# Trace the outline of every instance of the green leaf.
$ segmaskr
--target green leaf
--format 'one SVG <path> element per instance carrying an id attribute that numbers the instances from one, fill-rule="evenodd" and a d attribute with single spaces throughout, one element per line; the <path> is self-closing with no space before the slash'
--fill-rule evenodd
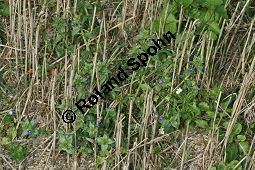
<path id="1" fill-rule="evenodd" d="M 233 144 L 233 145 L 227 147 L 226 149 L 227 161 L 230 162 L 233 160 L 236 160 L 238 157 L 238 145 L 237 144 Z"/>
<path id="2" fill-rule="evenodd" d="M 237 123 L 234 127 L 232 131 L 232 134 L 236 135 L 240 134 L 240 133 L 242 129 L 242 125 L 239 123 Z"/>
<path id="3" fill-rule="evenodd" d="M 68 147 L 66 150 L 67 153 L 70 154 L 74 154 L 75 152 L 75 151 L 74 147 Z"/>
<path id="4" fill-rule="evenodd" d="M 15 127 L 10 127 L 7 131 L 7 137 L 9 137 L 12 141 L 16 136 L 17 135 L 16 128 Z"/>
<path id="5" fill-rule="evenodd" d="M 201 11 L 196 8 L 192 8 L 189 12 L 188 15 L 189 15 L 194 18 L 200 19 L 201 17 Z"/>
<path id="6" fill-rule="evenodd" d="M 88 147 L 82 146 L 79 150 L 84 156 L 88 154 L 94 153 L 93 152 L 93 150 Z"/>
<path id="7" fill-rule="evenodd" d="M 77 118 L 75 122 L 76 126 L 76 131 L 83 128 L 84 127 L 83 114 L 82 115 L 79 111 L 77 114 L 76 112 L 76 116 Z"/>
<path id="8" fill-rule="evenodd" d="M 80 28 L 76 26 L 74 28 L 73 26 L 72 35 L 73 36 L 75 36 L 80 30 Z"/>
<path id="9" fill-rule="evenodd" d="M 4 2 L 1 2 L 0 0 L 0 16 L 8 16 L 9 14 L 9 8 L 10 8 L 8 4 Z"/>
<path id="10" fill-rule="evenodd" d="M 213 22 L 209 24 L 209 29 L 215 33 L 216 34 L 220 34 L 220 29 L 219 25 L 215 22 Z"/>
<path id="11" fill-rule="evenodd" d="M 59 141 L 59 147 L 57 147 L 61 150 L 65 151 L 70 154 L 74 154 L 75 152 L 75 150 L 73 144 L 73 135 L 71 134 L 64 134 L 64 132 L 63 131 L 59 131 L 58 135 Z"/>
<path id="12" fill-rule="evenodd" d="M 167 6 L 168 0 L 163 0 L 162 3 L 163 7 L 165 8 Z"/>
<path id="13" fill-rule="evenodd" d="M 146 91 L 149 87 L 149 85 L 145 83 L 144 84 L 140 84 L 140 88 L 144 91 Z"/>
<path id="14" fill-rule="evenodd" d="M 206 0 L 205 2 L 206 6 L 210 8 L 221 5 L 222 3 L 223 5 L 223 1 L 221 0 Z"/>
<path id="15" fill-rule="evenodd" d="M 223 5 L 218 7 L 215 9 L 215 13 L 216 12 L 222 17 L 225 19 L 228 19 L 227 11 L 224 7 Z"/>
<path id="16" fill-rule="evenodd" d="M 226 168 L 227 170 L 231 170 L 234 169 L 234 168 L 239 163 L 239 161 L 235 160 L 232 161 L 229 163 Z M 238 169 L 235 168 L 235 170 L 239 170 L 239 168 Z M 240 167 L 240 166 L 239 167 Z"/>
<path id="17" fill-rule="evenodd" d="M 170 13 L 167 17 L 166 19 L 166 23 L 164 29 L 165 32 L 169 31 L 174 34 L 176 33 L 177 29 L 177 25 L 178 19 L 177 21 L 174 15 Z"/>
<path id="18" fill-rule="evenodd" d="M 210 97 L 212 100 L 216 100 L 217 99 L 219 94 L 221 90 L 219 87 L 215 86 L 211 88 L 213 89 L 210 90 Z"/>
<path id="19" fill-rule="evenodd" d="M 207 117 L 211 119 L 214 118 L 214 114 L 216 114 L 212 111 L 207 111 L 206 113 Z"/>
<path id="20" fill-rule="evenodd" d="M 98 156 L 97 156 L 96 160 L 96 164 L 99 165 L 103 164 L 105 159 L 105 158 Z"/>
<path id="21" fill-rule="evenodd" d="M 177 30 L 177 23 L 175 22 L 169 22 L 171 23 L 166 23 L 164 28 L 164 32 L 170 31 L 171 33 L 175 34 Z"/>
<path id="22" fill-rule="evenodd" d="M 202 12 L 203 18 L 203 22 L 209 23 L 207 22 L 213 22 L 214 21 L 214 17 L 215 15 L 214 10 L 210 9 L 207 10 Z"/>
<path id="23" fill-rule="evenodd" d="M 89 125 L 87 129 L 86 127 L 86 132 L 90 133 L 89 134 L 89 137 L 95 137 L 97 129 L 96 131 L 96 129 L 95 125 L 90 122 L 89 121 Z"/>
<path id="24" fill-rule="evenodd" d="M 23 147 L 19 145 L 14 144 L 10 144 L 7 148 L 8 151 L 12 159 L 19 163 L 20 162 L 25 159 L 25 158 L 27 154 L 26 149 Z"/>
<path id="25" fill-rule="evenodd" d="M 10 123 L 14 120 L 14 116 L 12 115 L 5 115 L 3 118 L 3 122 L 6 123 Z"/>
<path id="26" fill-rule="evenodd" d="M 64 38 L 63 34 L 59 33 L 57 33 L 54 43 L 55 46 L 58 42 L 59 42 Z"/>
<path id="27" fill-rule="evenodd" d="M 11 143 L 10 139 L 6 137 L 3 137 L 1 143 L 3 145 L 7 145 Z"/>
<path id="28" fill-rule="evenodd" d="M 217 167 L 217 170 L 226 170 L 226 166 L 222 163 L 224 162 L 220 162 Z"/>
<path id="29" fill-rule="evenodd" d="M 204 120 L 196 120 L 195 122 L 198 127 L 203 128 L 203 129 L 208 128 L 208 123 Z"/>
<path id="30" fill-rule="evenodd" d="M 192 4 L 193 0 L 182 0 L 181 3 L 185 8 Z"/>
<path id="31" fill-rule="evenodd" d="M 176 112 L 175 112 L 171 118 L 170 119 L 170 123 L 172 127 L 177 128 L 179 127 L 180 123 L 180 114 Z M 165 127 L 164 127 L 166 132 L 168 133 L 168 129 Z"/>
<path id="32" fill-rule="evenodd" d="M 109 155 L 109 151 L 106 149 L 102 149 L 100 152 L 100 156 L 101 156 L 105 157 Z"/>
<path id="33" fill-rule="evenodd" d="M 101 145 L 107 145 L 108 147 L 108 138 L 106 134 L 105 133 L 103 137 L 99 137 L 97 140 L 98 144 Z"/>
<path id="34" fill-rule="evenodd" d="M 159 146 L 157 146 L 153 148 L 153 152 L 157 154 L 160 153 L 161 149 L 161 147 Z"/>
<path id="35" fill-rule="evenodd" d="M 241 151 L 247 154 L 249 152 L 250 146 L 248 142 L 239 142 L 240 150 Z"/>
<path id="36" fill-rule="evenodd" d="M 62 45 L 57 45 L 55 51 L 56 49 L 56 53 L 58 57 L 62 57 L 64 54 L 64 49 Z"/>
<path id="37" fill-rule="evenodd" d="M 101 151 L 103 151 L 103 152 L 107 150 L 108 149 L 108 145 L 101 145 Z"/>
<path id="38" fill-rule="evenodd" d="M 237 135 L 237 141 L 242 142 L 246 140 L 246 139 L 245 135 Z"/>
<path id="39" fill-rule="evenodd" d="M 159 98 L 159 96 L 158 95 L 154 95 L 153 100 L 155 102 L 157 102 Z M 164 98 L 168 101 L 169 101 L 169 97 L 167 96 Z"/>
<path id="40" fill-rule="evenodd" d="M 165 133 L 169 133 L 173 131 L 174 129 L 172 123 L 171 125 L 172 121 L 170 124 L 169 120 L 165 120 L 165 118 L 162 123 L 162 127 L 164 128 Z"/>
<path id="41" fill-rule="evenodd" d="M 210 109 L 209 105 L 207 103 L 203 102 L 202 102 L 198 104 L 199 109 L 202 111 L 209 111 Z"/>
<path id="42" fill-rule="evenodd" d="M 176 19 L 174 15 L 170 13 L 167 17 L 166 19 L 166 23 L 175 22 L 175 23 L 179 21 L 177 20 Z"/>
<path id="43" fill-rule="evenodd" d="M 176 14 L 178 11 L 178 5 L 175 1 L 171 1 L 170 4 L 170 8 L 169 6 L 170 10 L 169 8 L 169 13 Z M 165 6 L 166 8 L 166 5 Z"/>

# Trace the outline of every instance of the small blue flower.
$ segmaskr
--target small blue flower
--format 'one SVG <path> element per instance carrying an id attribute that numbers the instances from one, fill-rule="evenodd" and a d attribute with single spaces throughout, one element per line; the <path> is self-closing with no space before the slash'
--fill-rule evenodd
<path id="1" fill-rule="evenodd" d="M 159 119 L 161 122 L 164 118 L 164 115 L 160 115 Z"/>
<path id="2" fill-rule="evenodd" d="M 76 142 L 76 144 L 78 147 L 82 145 L 81 144 L 79 140 Z"/>
<path id="3" fill-rule="evenodd" d="M 188 69 L 189 72 L 193 72 L 194 70 L 194 68 L 190 66 Z"/>
<path id="4" fill-rule="evenodd" d="M 163 84 L 164 81 L 161 79 L 159 80 L 159 84 Z"/>
<path id="5" fill-rule="evenodd" d="M 90 78 L 90 75 L 87 75 L 83 83 L 84 83 L 85 87 L 88 83 Z"/>
<path id="6" fill-rule="evenodd" d="M 31 135 L 32 134 L 32 130 L 28 130 L 27 133 L 27 135 Z"/>
<path id="7" fill-rule="evenodd" d="M 96 128 L 98 129 L 100 127 L 98 121 L 96 124 Z"/>
<path id="8" fill-rule="evenodd" d="M 77 25 L 73 22 L 70 22 L 69 24 L 70 26 L 74 26 Z"/>
<path id="9" fill-rule="evenodd" d="M 13 111 L 11 109 L 7 114 L 10 116 L 14 115 L 13 114 Z"/>
<path id="10" fill-rule="evenodd" d="M 110 146 L 108 147 L 112 147 L 111 148 L 115 145 L 112 143 L 108 145 Z"/>

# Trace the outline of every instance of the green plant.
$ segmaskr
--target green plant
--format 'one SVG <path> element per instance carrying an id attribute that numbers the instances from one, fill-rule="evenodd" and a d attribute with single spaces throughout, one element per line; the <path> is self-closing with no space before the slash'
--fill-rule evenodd
<path id="1" fill-rule="evenodd" d="M 115 142 L 109 138 L 105 133 L 103 136 L 98 138 L 97 141 L 98 145 L 99 144 L 101 148 L 101 155 L 103 156 L 107 156 L 109 151 L 108 148 L 109 150 L 109 145 L 111 145 Z"/>
<path id="2" fill-rule="evenodd" d="M 211 170 L 231 170 L 235 168 L 237 170 L 242 170 L 243 169 L 241 165 L 237 166 L 238 163 L 240 163 L 236 160 L 234 160 L 229 163 L 225 164 L 222 162 L 221 162 L 216 166 L 218 167 L 211 167 Z"/>
<path id="3" fill-rule="evenodd" d="M 10 8 L 6 1 L 0 0 L 0 16 L 8 16 L 9 14 L 9 8 Z"/>
<path id="4" fill-rule="evenodd" d="M 207 34 L 211 34 L 213 39 L 216 39 L 220 32 L 220 28 L 218 24 L 219 21 L 221 17 L 227 19 L 228 17 L 227 12 L 224 6 L 225 1 L 221 0 L 191 0 L 171 1 L 171 2 L 168 9 L 167 6 L 169 1 L 168 0 L 164 0 L 163 3 L 163 8 L 160 14 L 160 18 L 155 20 L 153 25 L 155 31 L 159 31 L 160 21 L 162 22 L 165 21 L 164 30 L 164 31 L 169 30 L 173 33 L 176 33 L 177 29 L 178 20 L 177 18 L 179 14 L 178 13 L 182 7 L 183 9 L 183 13 L 185 18 L 189 17 L 195 20 L 197 19 L 198 21 L 196 25 L 197 27 L 196 31 L 198 35 L 202 33 L 203 30 L 207 30 L 206 32 Z M 181 33 L 184 29 L 185 28 L 181 28 Z"/>
<path id="5" fill-rule="evenodd" d="M 65 151 L 70 154 L 74 154 L 76 150 L 75 149 L 73 145 L 73 134 L 65 134 L 61 131 L 58 132 L 59 144 L 59 149 Z"/>
<path id="6" fill-rule="evenodd" d="M 16 161 L 18 163 L 22 161 L 26 158 L 27 154 L 27 147 L 16 143 L 14 139 L 17 138 L 23 138 L 23 139 L 32 137 L 33 138 L 44 135 L 46 134 L 46 130 L 43 128 L 38 128 L 36 127 L 36 123 L 33 121 L 26 120 L 22 122 L 21 121 L 22 128 L 20 128 L 16 129 L 15 115 L 14 111 L 11 110 L 5 114 L 2 120 L 3 124 L 1 124 L 0 129 L 0 139 L 1 137 L 0 145 L 3 145 L 4 147 L 8 152 L 12 159 Z"/>
<path id="7" fill-rule="evenodd" d="M 27 151 L 26 148 L 20 145 L 14 144 L 11 144 L 7 145 L 7 150 L 12 159 L 16 161 L 16 162 L 20 162 L 24 160 L 25 159 L 27 155 Z"/>

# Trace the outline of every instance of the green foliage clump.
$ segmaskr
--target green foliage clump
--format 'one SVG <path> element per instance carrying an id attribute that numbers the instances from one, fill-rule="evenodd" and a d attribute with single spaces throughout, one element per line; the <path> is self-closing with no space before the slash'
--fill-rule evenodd
<path id="1" fill-rule="evenodd" d="M 10 8 L 9 4 L 6 3 L 8 2 L 1 0 L 0 1 L 0 16 L 8 16 L 9 14 Z"/>
<path id="2" fill-rule="evenodd" d="M 21 122 L 21 128 L 16 129 L 17 123 L 15 123 L 15 115 L 13 111 L 9 111 L 3 118 L 2 120 L 3 124 L 1 124 L 0 129 L 0 136 L 1 142 L 0 140 L 0 145 L 3 145 L 4 147 L 7 151 L 12 159 L 19 163 L 25 159 L 27 155 L 27 147 L 20 144 L 16 144 L 15 139 L 16 138 L 21 138 L 25 139 L 30 138 L 35 138 L 46 134 L 46 130 L 42 128 L 37 128 L 35 122 L 33 121 L 26 120 Z"/>
<path id="3" fill-rule="evenodd" d="M 218 23 L 221 17 L 227 19 L 228 17 L 227 12 L 224 6 L 225 1 L 221 0 L 190 0 L 172 1 L 168 5 L 168 0 L 164 0 L 163 3 L 163 8 L 160 14 L 160 18 L 156 20 L 155 20 L 153 25 L 155 30 L 158 31 L 160 26 L 160 19 L 162 23 L 164 21 L 165 21 L 164 30 L 165 32 L 169 30 L 173 33 L 176 33 L 177 29 L 179 13 L 179 12 L 182 7 L 183 11 L 184 17 L 187 18 L 189 17 L 194 20 L 198 20 L 197 24 L 196 22 L 196 27 L 197 27 L 196 31 L 198 35 L 205 29 L 207 34 L 211 34 L 213 39 L 216 39 L 220 32 L 220 28 Z M 184 28 L 181 28 L 181 32 L 182 32 Z"/>

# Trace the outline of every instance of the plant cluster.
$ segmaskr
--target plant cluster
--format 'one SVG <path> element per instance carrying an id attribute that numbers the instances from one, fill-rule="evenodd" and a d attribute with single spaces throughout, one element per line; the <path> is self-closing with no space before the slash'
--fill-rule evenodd
<path id="1" fill-rule="evenodd" d="M 228 18 L 227 12 L 224 6 L 226 0 L 186 0 L 162 1 L 162 9 L 158 18 L 145 25 L 134 38 L 134 42 L 140 42 L 129 47 L 120 40 L 117 45 L 109 44 L 114 47 L 103 53 L 104 45 L 103 38 L 97 35 L 102 34 L 101 24 L 105 22 L 100 16 L 94 17 L 95 11 L 100 11 L 104 7 L 98 2 L 77 0 L 77 11 L 70 9 L 65 15 L 49 13 L 51 28 L 44 27 L 40 29 L 40 35 L 42 39 L 41 45 L 38 51 L 38 72 L 43 73 L 43 63 L 53 63 L 48 66 L 51 76 L 56 76 L 56 94 L 66 87 L 63 73 L 64 67 L 68 78 L 72 75 L 64 65 L 69 65 L 64 60 L 75 62 L 79 62 L 78 67 L 71 68 L 74 78 L 68 86 L 72 87 L 75 95 L 69 101 L 60 94 L 56 101 L 56 110 L 61 112 L 67 109 L 73 110 L 77 115 L 75 125 L 65 131 L 61 127 L 57 129 L 57 150 L 72 155 L 77 153 L 91 158 L 95 157 L 96 168 L 103 166 L 106 161 L 110 164 L 114 164 L 114 153 L 118 147 L 120 156 L 126 155 L 131 146 L 127 144 L 133 144 L 143 140 L 143 132 L 142 128 L 149 98 L 151 94 L 151 103 L 153 110 L 148 117 L 152 120 L 156 119 L 155 128 L 150 124 L 146 128 L 147 137 L 159 137 L 187 127 L 191 130 L 197 130 L 203 134 L 207 134 L 217 130 L 219 141 L 224 140 L 228 127 L 232 120 L 233 105 L 237 97 L 237 92 L 227 93 L 225 89 L 215 82 L 211 83 L 210 87 L 205 87 L 203 83 L 198 80 L 205 70 L 205 61 L 201 58 L 201 43 L 191 41 L 184 25 L 189 20 L 196 22 L 195 38 L 202 34 L 216 41 L 220 33 L 220 24 L 221 18 Z M 6 109 L 12 109 L 3 116 L 0 126 L 0 134 L 1 144 L 13 160 L 21 162 L 27 158 L 30 141 L 47 133 L 44 128 L 40 128 L 34 120 L 19 120 L 14 111 L 14 102 L 7 97 L 15 93 L 9 86 L 5 86 L 4 72 L 0 69 L 1 100 L 0 107 Z M 75 101 L 88 97 L 92 93 L 87 89 L 94 89 L 94 87 L 101 87 L 111 75 L 115 74 L 118 67 L 125 64 L 127 60 L 139 55 L 152 45 L 151 39 L 158 39 L 154 33 L 170 31 L 174 34 L 178 33 L 175 40 L 160 50 L 146 61 L 146 68 L 137 70 L 126 79 L 127 83 L 120 87 L 116 86 L 105 98 L 102 102 L 98 102 L 98 106 L 91 107 L 85 114 L 80 113 L 75 106 Z M 245 163 L 241 161 L 251 149 L 251 140 L 254 135 L 255 123 L 247 125 L 239 118 L 230 134 L 226 148 L 226 159 L 225 163 L 218 161 L 210 170 L 215 170 L 243 169 Z M 165 143 L 178 142 L 178 137 L 172 135 L 169 141 L 160 142 L 152 147 L 153 154 L 157 154 L 165 149 Z M 178 46 L 179 52 L 184 49 L 184 40 L 188 47 L 192 48 L 191 53 L 184 56 L 180 62 L 180 53 L 174 50 Z M 8 16 L 9 8 L 5 2 L 0 1 L 0 16 Z M 43 0 L 49 10 L 55 10 L 55 0 Z M 116 130 L 121 121 L 121 143 L 117 143 Z M 168 158 L 162 160 L 162 167 L 168 167 L 173 164 Z M 30 61 L 28 61 L 28 80 L 34 73 Z M 38 74 L 38 79 L 48 79 L 47 74 Z M 71 59 L 76 56 L 78 47 L 80 56 L 79 61 Z M 22 145 L 15 139 L 23 139 L 29 143 Z M 109 31 L 108 35 L 115 35 L 119 32 L 114 29 Z M 128 114 L 132 104 L 131 123 Z M 179 18 L 179 13 L 182 9 L 184 18 Z M 0 25 L 0 40 L 5 41 L 1 34 L 2 30 Z M 61 71 L 55 74 L 55 68 Z M 20 86 L 24 86 L 25 82 L 21 82 Z M 116 14 L 119 10 L 116 5 Z"/>
<path id="2" fill-rule="evenodd" d="M 196 23 L 196 35 L 199 35 L 204 32 L 209 35 L 211 35 L 213 39 L 216 39 L 220 32 L 220 27 L 218 23 L 221 17 L 222 18 L 227 19 L 228 17 L 227 12 L 224 6 L 225 2 L 225 0 L 184 0 L 176 1 L 178 0 L 171 1 L 171 3 L 170 4 L 168 0 L 163 0 L 163 5 L 162 3 L 163 8 L 161 12 L 160 13 L 160 17 L 154 21 L 153 26 L 155 31 L 156 30 L 157 31 L 161 29 L 160 27 L 161 23 L 165 23 L 163 28 L 165 29 L 163 30 L 169 30 L 173 33 L 176 33 L 179 18 L 178 14 L 182 7 L 184 16 L 184 21 L 190 18 L 194 20 L 198 20 Z M 185 32 L 185 28 L 181 27 L 181 32 Z"/>
<path id="3" fill-rule="evenodd" d="M 15 139 L 23 139 L 27 140 L 31 139 L 35 139 L 35 138 L 46 134 L 46 130 L 44 128 L 40 128 L 36 127 L 36 123 L 33 120 L 29 121 L 30 120 L 21 121 L 21 128 L 16 129 L 17 125 L 17 121 L 15 119 L 16 115 L 15 114 L 11 109 L 10 111 L 9 110 L 4 116 L 1 122 L 0 130 L 1 146 L 2 144 L 13 160 L 17 161 L 18 163 L 24 161 L 27 155 L 27 147 L 17 143 Z M 29 143 L 31 144 L 31 140 Z"/>

